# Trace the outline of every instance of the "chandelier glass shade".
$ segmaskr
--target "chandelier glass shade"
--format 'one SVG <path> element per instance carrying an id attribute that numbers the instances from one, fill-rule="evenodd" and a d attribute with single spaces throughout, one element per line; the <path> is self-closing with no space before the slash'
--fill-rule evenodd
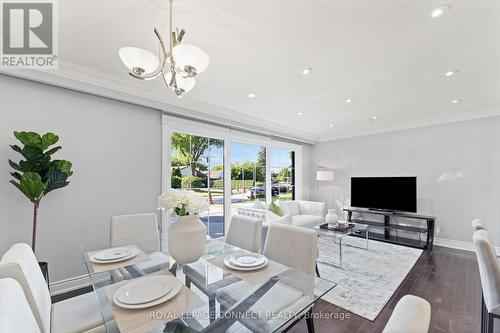
<path id="1" fill-rule="evenodd" d="M 146 50 L 134 47 L 124 47 L 119 50 L 120 59 L 129 70 L 129 75 L 137 79 L 144 80 L 148 80 L 157 78 L 161 76 L 167 86 L 173 90 L 178 97 L 193 89 L 196 83 L 195 76 L 205 71 L 209 64 L 210 60 L 208 54 L 199 47 L 189 44 L 181 44 L 186 31 L 177 29 L 173 32 L 172 23 L 172 4 L 173 0 L 169 0 L 169 31 L 170 41 L 168 51 L 163 40 L 157 29 L 153 30 L 159 42 L 160 50 L 160 59 L 152 53 Z"/>

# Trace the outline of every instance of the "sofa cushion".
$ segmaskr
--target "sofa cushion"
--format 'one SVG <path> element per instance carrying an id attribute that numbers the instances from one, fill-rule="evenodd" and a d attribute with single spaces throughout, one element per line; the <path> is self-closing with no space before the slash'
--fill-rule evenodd
<path id="1" fill-rule="evenodd" d="M 279 203 L 278 203 L 284 214 L 289 214 L 292 216 L 300 215 L 300 212 L 299 203 L 295 201 L 279 201 Z"/>
<path id="2" fill-rule="evenodd" d="M 318 216 L 312 215 L 298 215 L 296 216 L 292 216 L 292 223 L 293 225 L 307 228 L 313 228 L 320 225 L 325 223 L 323 218 Z"/>

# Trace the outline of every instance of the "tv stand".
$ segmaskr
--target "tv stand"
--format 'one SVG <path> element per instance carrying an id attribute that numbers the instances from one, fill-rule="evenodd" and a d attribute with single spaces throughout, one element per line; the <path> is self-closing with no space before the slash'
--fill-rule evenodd
<path id="1" fill-rule="evenodd" d="M 356 223 L 368 225 L 374 228 L 383 229 L 383 234 L 371 233 L 368 238 L 388 242 L 428 250 L 432 250 L 434 237 L 435 223 L 436 217 L 431 216 L 400 212 L 378 210 L 355 208 L 346 208 L 343 210 L 347 212 L 347 220 L 352 223 Z M 418 236 L 418 239 L 395 236 L 390 231 L 400 231 Z M 363 214 L 370 215 L 374 215 L 383 216 L 383 221 L 375 221 L 363 218 Z M 400 218 L 407 219 L 405 225 L 391 224 L 391 218 L 396 219 Z M 426 221 L 426 227 L 414 223 L 412 224 L 413 220 L 422 220 Z M 358 213 L 362 216 L 359 218 L 353 218 L 353 213 Z M 425 241 L 421 240 L 422 234 L 425 234 Z M 366 235 L 358 235 L 354 234 L 355 236 L 366 237 Z"/>

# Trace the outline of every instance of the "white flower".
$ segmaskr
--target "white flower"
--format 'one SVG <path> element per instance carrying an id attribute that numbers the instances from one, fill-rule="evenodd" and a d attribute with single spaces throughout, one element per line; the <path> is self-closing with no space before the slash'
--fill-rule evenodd
<path id="1" fill-rule="evenodd" d="M 208 201 L 202 196 L 191 190 L 177 189 L 171 189 L 161 194 L 161 195 L 158 199 L 158 207 L 164 210 L 174 211 L 177 215 L 181 216 L 186 215 L 196 215 L 208 210 Z"/>

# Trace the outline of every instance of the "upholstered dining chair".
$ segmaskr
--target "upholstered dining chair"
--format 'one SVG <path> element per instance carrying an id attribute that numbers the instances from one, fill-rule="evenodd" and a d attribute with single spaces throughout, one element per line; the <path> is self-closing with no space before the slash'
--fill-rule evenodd
<path id="1" fill-rule="evenodd" d="M 0 261 L 0 278 L 13 278 L 20 284 L 33 314 L 41 332 L 43 333 L 100 332 L 105 332 L 102 318 L 96 298 L 92 292 L 52 304 L 48 288 L 36 258 L 29 245 L 22 243 L 18 243 L 11 246 L 9 250 L 5 253 Z"/>
<path id="2" fill-rule="evenodd" d="M 497 259 L 493 244 L 491 243 L 489 235 L 486 230 L 479 230 L 474 233 L 473 238 L 475 248 L 478 262 L 482 291 L 482 308 L 481 333 L 494 333 L 494 318 L 500 319 L 500 265 Z"/>
<path id="3" fill-rule="evenodd" d="M 231 220 L 225 240 L 225 242 L 232 245 L 246 250 L 252 252 L 258 253 L 261 239 L 262 221 L 263 220 L 237 214 L 232 216 Z"/>
<path id="4" fill-rule="evenodd" d="M 41 333 L 40 329 L 36 321 L 22 289 L 19 283 L 15 280 L 11 278 L 4 278 L 0 280 L 0 332 L 12 332 L 35 333 Z"/>
<path id="5" fill-rule="evenodd" d="M 149 261 L 137 264 L 137 267 L 141 269 L 146 273 L 150 273 L 155 270 L 159 265 L 166 264 L 169 260 L 169 256 L 162 252 L 160 248 L 160 238 L 158 224 L 156 215 L 151 213 L 137 214 L 114 216 L 111 219 L 110 242 L 111 247 L 116 247 L 129 245 L 133 244 L 137 246 L 149 256 Z"/>
<path id="6" fill-rule="evenodd" d="M 262 226 L 262 220 L 252 217 L 234 214 L 231 219 L 225 241 L 229 244 L 243 249 L 248 251 L 257 253 L 259 249 Z M 239 281 L 239 279 L 231 276 L 221 279 L 214 283 L 207 285 L 207 274 L 206 263 L 202 262 L 195 263 L 183 266 L 183 271 L 185 275 L 185 283 L 189 288 L 192 283 L 208 297 L 209 301 L 210 320 L 213 321 L 215 317 L 216 306 L 215 301 L 216 295 L 216 291 L 225 286 Z"/>
<path id="7" fill-rule="evenodd" d="M 265 244 L 263 254 L 270 259 L 284 265 L 306 273 L 314 279 L 317 253 L 317 235 L 314 230 L 296 226 L 279 223 L 275 223 L 270 225 Z M 306 293 L 302 290 L 296 288 L 292 285 L 278 283 L 261 299 L 257 301 L 253 307 L 255 309 L 261 308 L 273 311 L 280 312 L 282 308 L 292 312 L 296 309 L 301 308 L 300 306 L 307 297 Z M 246 295 L 252 288 L 246 281 L 240 281 L 217 290 L 216 298 L 223 309 L 228 309 L 235 304 Z M 265 319 L 253 319 L 248 321 L 240 320 L 243 324 L 251 329 L 257 327 L 266 327 L 266 323 L 256 323 Z M 306 320 L 309 333 L 314 332 L 314 325 L 312 316 L 308 315 Z M 301 316 L 311 312 L 312 306 L 301 311 Z M 260 302 L 266 302 L 266 305 L 261 307 Z M 289 324 L 293 326 L 296 322 Z M 282 327 L 283 330 L 288 327 Z"/>
<path id="8" fill-rule="evenodd" d="M 431 307 L 428 301 L 413 295 L 404 295 L 398 302 L 382 333 L 427 333 L 429 328 L 431 315 Z"/>

